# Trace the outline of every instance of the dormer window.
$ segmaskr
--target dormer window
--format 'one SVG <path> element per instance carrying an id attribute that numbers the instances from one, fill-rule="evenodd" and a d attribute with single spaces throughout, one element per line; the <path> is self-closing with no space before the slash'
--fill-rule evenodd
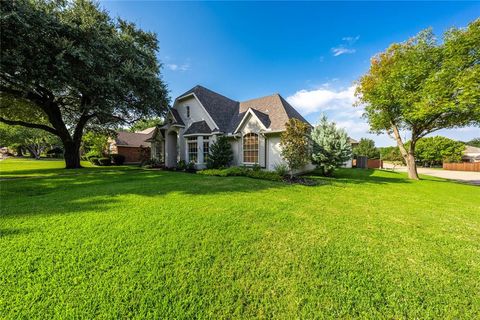
<path id="1" fill-rule="evenodd" d="M 190 108 L 191 107 L 187 106 L 186 107 L 187 118 L 190 118 Z"/>

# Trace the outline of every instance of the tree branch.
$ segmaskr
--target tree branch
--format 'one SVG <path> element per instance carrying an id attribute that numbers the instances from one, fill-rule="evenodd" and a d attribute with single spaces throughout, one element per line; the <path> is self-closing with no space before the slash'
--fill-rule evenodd
<path id="1" fill-rule="evenodd" d="M 55 135 L 58 135 L 58 131 L 53 128 L 46 125 L 40 124 L 31 123 L 22 121 L 14 120 L 9 120 L 2 117 L 0 117 L 0 121 L 9 125 L 17 125 L 31 128 L 40 129 L 46 131 Z"/>

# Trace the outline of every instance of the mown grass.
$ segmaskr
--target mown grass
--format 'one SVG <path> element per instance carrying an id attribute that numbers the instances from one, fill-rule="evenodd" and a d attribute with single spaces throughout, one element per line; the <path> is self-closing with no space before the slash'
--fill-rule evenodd
<path id="1" fill-rule="evenodd" d="M 311 187 L 237 177 L 213 177 L 182 173 L 140 170 L 116 170 L 96 170 L 94 174 L 63 175 L 62 169 L 52 176 L 1 181 L 0 244 L 0 317 L 33 319 L 66 318 L 284 318 L 479 318 L 480 311 L 480 188 L 431 178 L 416 182 L 407 181 L 404 174 L 369 170 L 342 169 L 333 180 L 317 177 L 322 184 Z M 0 162 L 2 175 L 15 175 L 4 167 L 7 162 Z"/>

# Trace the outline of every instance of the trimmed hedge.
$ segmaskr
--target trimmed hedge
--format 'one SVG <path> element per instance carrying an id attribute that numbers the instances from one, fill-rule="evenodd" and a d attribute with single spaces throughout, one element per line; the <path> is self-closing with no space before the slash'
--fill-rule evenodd
<path id="1" fill-rule="evenodd" d="M 123 165 L 125 161 L 125 156 L 120 154 L 112 154 L 110 157 L 113 164 L 116 165 Z"/>
<path id="2" fill-rule="evenodd" d="M 274 181 L 282 181 L 283 179 L 281 176 L 274 172 L 265 171 L 257 170 L 253 170 L 249 168 L 243 167 L 231 167 L 224 169 L 208 169 L 197 172 L 199 174 L 210 176 L 219 176 L 223 177 L 232 176 L 244 176 L 252 178 L 259 179 Z"/>
<path id="3" fill-rule="evenodd" d="M 110 158 L 102 157 L 104 158 L 99 158 L 98 161 L 98 165 L 103 166 L 110 166 L 111 164 L 111 160 Z"/>

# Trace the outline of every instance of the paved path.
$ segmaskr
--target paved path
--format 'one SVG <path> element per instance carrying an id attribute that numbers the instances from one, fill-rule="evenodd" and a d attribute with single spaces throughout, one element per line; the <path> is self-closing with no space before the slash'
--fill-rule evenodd
<path id="1" fill-rule="evenodd" d="M 447 179 L 456 180 L 462 182 L 476 185 L 480 185 L 480 172 L 464 171 L 458 171 L 438 169 L 424 168 L 417 168 L 418 173 L 421 174 L 433 176 Z M 394 171 L 402 171 L 407 172 L 406 167 L 396 167 Z"/>

